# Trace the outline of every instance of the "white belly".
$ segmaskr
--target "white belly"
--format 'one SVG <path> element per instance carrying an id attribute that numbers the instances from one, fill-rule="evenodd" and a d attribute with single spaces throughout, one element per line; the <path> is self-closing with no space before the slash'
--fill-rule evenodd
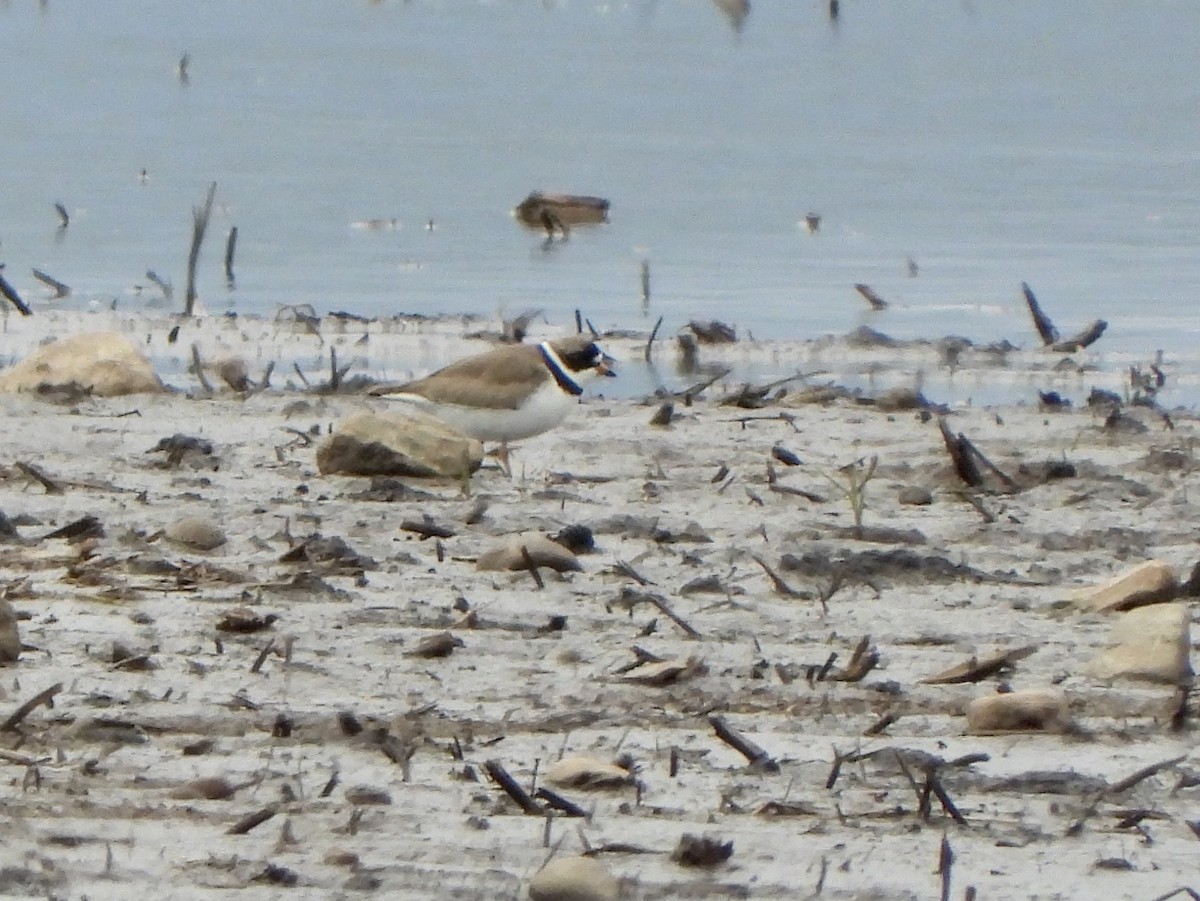
<path id="1" fill-rule="evenodd" d="M 492 409 L 435 403 L 416 395 L 388 395 L 389 399 L 413 404 L 423 411 L 436 416 L 463 433 L 482 441 L 506 442 L 530 437 L 549 430 L 560 424 L 578 403 L 576 398 L 565 393 L 552 382 L 547 382 L 518 409 Z"/>

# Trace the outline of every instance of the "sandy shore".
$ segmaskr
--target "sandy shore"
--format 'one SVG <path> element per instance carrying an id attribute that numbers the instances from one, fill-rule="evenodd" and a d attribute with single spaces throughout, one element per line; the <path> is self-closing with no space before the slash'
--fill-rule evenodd
<path id="1" fill-rule="evenodd" d="M 632 898 L 933 898 L 943 836 L 954 850 L 952 898 L 974 885 L 980 899 L 1154 898 L 1195 881 L 1198 757 L 1193 726 L 1172 732 L 1173 687 L 1092 679 L 1083 668 L 1106 644 L 1113 619 L 1065 607 L 1067 589 L 1100 581 L 1150 557 L 1165 560 L 1185 579 L 1197 559 L 1196 417 L 1132 407 L 1121 430 L 1082 406 L 1046 413 L 1031 405 L 956 405 L 947 420 L 1007 472 L 1067 459 L 1077 474 L 979 498 L 991 522 L 961 496 L 934 417 L 915 409 L 887 411 L 849 399 L 800 404 L 793 395 L 753 411 L 720 403 L 739 384 L 719 382 L 665 428 L 648 425 L 656 408 L 632 396 L 587 399 L 569 423 L 516 449 L 513 480 L 487 465 L 466 498 L 451 484 L 364 495 L 368 480 L 319 475 L 314 443 L 365 398 L 304 390 L 328 377 L 330 346 L 355 373 L 393 380 L 479 348 L 461 335 L 486 323 L 322 326 L 320 338 L 296 326 L 214 319 L 190 326 L 171 346 L 165 324 L 127 318 L 50 315 L 6 322 L 6 363 L 49 335 L 104 325 L 134 334 L 179 393 L 57 403 L 24 395 L 0 396 L 6 423 L 0 506 L 18 534 L 0 546 L 0 585 L 19 614 L 24 651 L 3 685 L 4 716 L 57 683 L 53 709 L 38 706 L 5 729 L 7 838 L 0 850 L 0 893 L 57 898 L 222 897 L 234 886 L 255 897 L 519 898 L 546 857 L 593 850 Z M 632 756 L 638 785 L 596 792 L 561 790 L 590 816 L 525 816 L 482 769 L 497 760 L 525 787 L 561 755 Z M 1067 695 L 1076 728 L 1067 734 L 967 735 L 963 707 L 1002 682 L 1015 688 L 1056 686 Z M 514 532 L 588 527 L 597 546 L 575 574 L 478 572 L 474 557 Z M 981 761 L 944 772 L 943 784 L 965 824 L 934 802 L 928 814 L 890 751 L 847 765 L 827 788 L 835 754 L 887 748 Z M 255 376 L 274 362 L 271 390 L 203 396 L 185 370 L 192 342 L 206 362 L 236 353 Z M 920 681 L 969 657 L 1030 644 L 1037 649 L 1008 672 L 974 684 L 932 685 Z M 777 345 L 752 351 L 779 368 L 828 369 L 831 359 L 869 370 L 876 351 Z M 956 378 L 1060 378 L 1075 396 L 1120 383 L 1115 375 L 1047 375 L 1048 361 L 1026 366 L 963 366 Z M 733 842 L 731 859 L 714 869 L 684 868 L 669 856 L 685 832 Z M 229 540 L 208 554 L 171 544 L 160 533 L 184 514 L 208 518 Z M 878 456 L 858 539 L 839 467 Z M 815 678 L 834 652 L 843 667 L 866 635 L 880 663 L 857 683 Z M 779 764 L 761 773 L 713 733 L 710 716 L 720 715 Z M 663 686 L 629 680 L 638 652 L 692 664 Z M 153 447 L 176 432 L 212 442 L 212 452 L 172 463 Z M 348 545 L 336 559 L 280 560 L 314 534 Z M 866 569 L 843 561 L 866 551 L 905 552 L 921 566 Z M 873 368 L 883 387 L 938 370 L 934 350 L 907 369 Z M 278 618 L 250 635 L 217 630 L 230 609 Z M 1183 760 L 1117 795 L 1103 790 L 1141 768 L 1177 756 Z M 43 536 L 92 515 L 104 532 L 76 541 Z M 413 653 L 446 629 L 463 642 L 444 658 Z M 402 525 L 427 516 L 453 535 L 426 539 Z M 610 341 L 617 356 L 638 360 L 644 337 Z M 33 463 L 63 491 L 50 493 L 16 464 Z M 902 488 L 930 490 L 930 505 L 901 504 Z M 273 816 L 240 835 L 229 828 L 260 810 Z M 656 594 L 695 637 L 645 598 Z M 897 718 L 878 735 L 863 735 L 887 713 Z M 753 353 L 735 345 L 712 356 Z"/>

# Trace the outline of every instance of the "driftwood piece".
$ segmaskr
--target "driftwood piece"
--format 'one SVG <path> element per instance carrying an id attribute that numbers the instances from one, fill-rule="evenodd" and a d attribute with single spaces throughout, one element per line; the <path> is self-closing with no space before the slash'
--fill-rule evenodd
<path id="1" fill-rule="evenodd" d="M 825 677 L 832 681 L 847 682 L 859 682 L 872 670 L 876 667 L 879 661 L 879 651 L 870 643 L 870 636 L 863 636 L 856 647 L 849 662 L 846 667 L 831 672 Z"/>
<path id="2" fill-rule="evenodd" d="M 1037 646 L 1031 645 L 995 653 L 981 659 L 974 657 L 920 681 L 924 684 L 958 684 L 979 681 L 1009 667 L 1016 662 L 1029 656 L 1037 650 Z"/>
<path id="3" fill-rule="evenodd" d="M 733 343 L 737 342 L 736 329 L 722 322 L 715 320 L 704 322 L 697 320 L 691 320 L 687 327 L 701 344 L 720 344 Z"/>
<path id="4" fill-rule="evenodd" d="M 1007 491 L 1015 493 L 1020 490 L 1019 484 L 994 464 L 962 433 L 954 434 L 949 427 L 944 417 L 939 417 L 939 428 L 946 448 L 956 472 L 962 481 L 970 487 L 984 487 L 985 479 L 980 465 L 997 476 Z"/>
<path id="5" fill-rule="evenodd" d="M 1065 353 L 1073 353 L 1094 343 L 1103 335 L 1107 328 L 1107 322 L 1103 320 L 1095 320 L 1076 335 L 1055 343 L 1050 347 L 1053 351 Z"/>
<path id="6" fill-rule="evenodd" d="M 425 513 L 420 520 L 412 519 L 404 519 L 399 526 L 401 530 L 415 533 L 421 536 L 421 541 L 432 537 L 442 539 L 454 537 L 456 533 L 453 528 L 436 523 L 429 515 Z"/>
<path id="7" fill-rule="evenodd" d="M 534 798 L 545 802 L 549 807 L 559 811 L 569 817 L 588 817 L 588 812 L 581 807 L 553 790 L 539 786 L 533 794 Z"/>
<path id="8" fill-rule="evenodd" d="M 1053 345 L 1059 338 L 1058 331 L 1050 319 L 1042 310 L 1031 288 L 1026 282 L 1022 282 L 1022 290 L 1036 330 L 1045 346 Z"/>
<path id="9" fill-rule="evenodd" d="M 227 830 L 228 835 L 240 835 L 245 834 L 275 816 L 277 812 L 276 806 L 270 805 L 245 816 Z"/>
<path id="10" fill-rule="evenodd" d="M 498 759 L 490 759 L 484 763 L 484 770 L 526 814 L 540 816 L 545 814 L 545 810 L 507 771 Z"/>
<path id="11" fill-rule="evenodd" d="M 722 716 L 712 715 L 708 719 L 717 737 L 744 756 L 752 768 L 764 772 L 774 773 L 779 771 L 779 764 L 763 749 L 740 733 L 726 722 Z"/>

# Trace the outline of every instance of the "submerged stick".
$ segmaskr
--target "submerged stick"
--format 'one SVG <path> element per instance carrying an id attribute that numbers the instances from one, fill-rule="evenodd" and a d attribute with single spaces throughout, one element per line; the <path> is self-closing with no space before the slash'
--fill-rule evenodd
<path id="1" fill-rule="evenodd" d="M 201 247 L 209 221 L 216 189 L 218 183 L 212 182 L 209 187 L 203 207 L 199 208 L 192 207 L 193 223 L 192 240 L 188 258 L 187 277 L 187 289 L 185 299 L 184 314 L 191 317 L 194 313 L 195 302 L 197 297 L 195 285 L 197 263 Z"/>
<path id="2" fill-rule="evenodd" d="M 71 291 L 70 287 L 54 278 L 41 270 L 35 268 L 31 270 L 34 277 L 52 289 L 55 293 L 55 298 L 60 299 L 69 295 Z"/>
<path id="3" fill-rule="evenodd" d="M 226 276 L 227 284 L 231 289 L 235 283 L 235 278 L 233 270 L 234 257 L 238 234 L 238 230 L 237 226 L 232 226 L 228 234 L 226 244 L 224 260 L 224 269 Z"/>
<path id="4" fill-rule="evenodd" d="M 1022 290 L 1030 313 L 1037 331 L 1044 345 L 1049 346 L 1054 344 L 1059 338 L 1058 330 L 1042 310 L 1031 288 L 1026 282 L 1022 282 Z"/>
<path id="5" fill-rule="evenodd" d="M 663 322 L 663 317 L 660 316 L 652 330 L 646 345 L 644 353 L 644 358 L 646 362 L 650 362 L 652 355 L 652 348 L 658 332 Z"/>
<path id="6" fill-rule="evenodd" d="M 27 316 L 32 315 L 33 311 L 20 297 L 16 291 L 1 273 L 0 276 L 0 293 L 11 303 L 16 307 L 21 314 Z M 3 264 L 0 264 L 1 269 Z"/>
<path id="7" fill-rule="evenodd" d="M 882 311 L 888 307 L 888 303 L 869 285 L 862 283 L 857 283 L 853 286 L 859 294 L 867 301 L 873 311 Z"/>
<path id="8" fill-rule="evenodd" d="M 164 279 L 153 270 L 146 270 L 146 278 L 158 287 L 162 293 L 164 300 L 169 301 L 173 299 L 173 287 L 170 281 Z"/>

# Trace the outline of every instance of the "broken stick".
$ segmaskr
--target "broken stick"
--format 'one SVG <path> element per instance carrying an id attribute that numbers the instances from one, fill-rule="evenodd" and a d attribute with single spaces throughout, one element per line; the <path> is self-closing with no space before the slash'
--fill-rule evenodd
<path id="1" fill-rule="evenodd" d="M 731 726 L 720 715 L 711 715 L 708 719 L 718 738 L 728 744 L 745 757 L 752 768 L 765 772 L 779 772 L 779 764 L 770 757 L 766 751 L 748 739 Z"/>

